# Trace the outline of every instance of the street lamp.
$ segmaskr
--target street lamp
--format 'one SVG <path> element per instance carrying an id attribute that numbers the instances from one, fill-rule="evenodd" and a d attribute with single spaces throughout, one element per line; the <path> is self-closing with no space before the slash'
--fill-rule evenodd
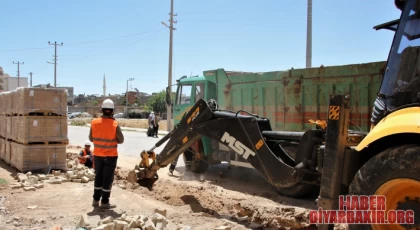
<path id="1" fill-rule="evenodd" d="M 128 118 L 128 83 L 129 81 L 133 81 L 135 79 L 133 78 L 129 78 L 127 81 L 126 96 L 126 118 Z"/>

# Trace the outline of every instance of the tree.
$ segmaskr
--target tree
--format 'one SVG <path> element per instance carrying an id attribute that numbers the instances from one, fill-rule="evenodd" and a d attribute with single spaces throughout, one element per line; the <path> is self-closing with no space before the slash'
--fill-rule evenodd
<path id="1" fill-rule="evenodd" d="M 163 89 L 162 91 L 152 96 L 151 96 L 146 105 L 147 105 L 146 108 L 147 108 L 154 111 L 155 112 L 165 112 L 166 110 L 166 93 Z"/>

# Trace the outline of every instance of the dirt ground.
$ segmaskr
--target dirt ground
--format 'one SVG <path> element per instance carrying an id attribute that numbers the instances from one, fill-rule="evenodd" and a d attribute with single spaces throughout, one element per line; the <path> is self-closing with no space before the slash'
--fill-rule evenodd
<path id="1" fill-rule="evenodd" d="M 115 209 L 103 211 L 95 209 L 91 206 L 93 187 L 93 181 L 86 184 L 78 183 L 48 184 L 43 188 L 33 191 L 24 191 L 20 189 L 12 189 L 7 185 L 15 182 L 13 177 L 17 172 L 0 162 L 0 178 L 5 179 L 0 188 L 0 220 L 3 229 L 51 229 L 55 226 L 63 226 L 76 227 L 82 214 L 93 215 L 99 215 L 103 218 L 109 216 L 118 217 L 125 213 L 129 215 L 151 215 L 156 207 L 167 209 L 167 216 L 171 223 L 191 226 L 194 229 L 213 229 L 219 226 L 228 225 L 233 229 L 317 229 L 313 226 L 309 226 L 308 217 L 309 209 L 316 209 L 315 198 L 301 199 L 294 199 L 281 196 L 253 170 L 244 168 L 229 169 L 224 165 L 210 168 L 206 174 L 199 175 L 190 173 L 184 175 L 184 167 L 177 167 L 174 178 L 167 175 L 167 168 L 163 168 L 158 172 L 160 177 L 151 191 L 143 187 L 133 186 L 124 179 L 136 162 L 131 159 L 123 159 L 119 163 L 120 168 L 114 182 L 110 201 L 118 205 Z M 67 152 L 78 152 L 77 148 L 69 148 Z M 27 209 L 31 206 L 37 206 L 33 209 Z"/>

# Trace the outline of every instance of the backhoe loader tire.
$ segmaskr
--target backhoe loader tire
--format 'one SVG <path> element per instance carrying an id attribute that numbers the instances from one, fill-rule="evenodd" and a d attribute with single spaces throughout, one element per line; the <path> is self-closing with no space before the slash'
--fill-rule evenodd
<path id="1" fill-rule="evenodd" d="M 404 208 L 414 209 L 415 225 L 420 229 L 420 188 L 418 192 L 417 191 L 420 181 L 420 145 L 400 145 L 402 146 L 393 147 L 386 150 L 373 157 L 361 167 L 354 177 L 350 185 L 349 190 L 349 195 L 384 195 L 382 194 L 375 194 L 386 182 L 395 184 L 389 191 L 397 190 L 402 187 L 407 187 L 407 180 L 415 185 L 409 184 L 408 187 L 411 193 L 414 188 L 415 197 L 408 197 L 407 194 L 401 193 L 405 197 L 400 201 L 394 203 L 398 203 L 396 210 Z M 349 229 L 371 229 L 371 225 L 362 225 L 357 224 L 353 225 L 349 225 Z M 394 179 L 399 179 L 396 184 Z"/>
<path id="2" fill-rule="evenodd" d="M 190 149 L 188 149 L 184 152 L 183 156 L 184 162 L 191 161 L 191 171 L 195 173 L 201 173 L 199 174 L 206 172 L 209 166 L 207 162 L 205 160 L 201 159 L 197 159 L 194 152 Z"/>
<path id="3" fill-rule="evenodd" d="M 291 187 L 284 188 L 278 187 L 277 186 L 277 190 L 281 195 L 293 198 L 298 198 L 307 197 L 312 195 L 319 194 L 319 186 L 310 184 L 301 183 L 297 183 L 297 184 Z"/>

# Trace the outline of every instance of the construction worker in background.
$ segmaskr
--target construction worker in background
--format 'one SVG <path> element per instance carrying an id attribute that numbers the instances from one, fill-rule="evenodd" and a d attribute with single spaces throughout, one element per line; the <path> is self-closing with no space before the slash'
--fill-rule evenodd
<path id="1" fill-rule="evenodd" d="M 86 141 L 85 144 L 85 148 L 80 152 L 78 157 L 80 164 L 82 164 L 89 168 L 91 168 L 93 167 L 92 154 L 90 150 L 91 144 L 91 142 L 90 141 Z"/>
<path id="2" fill-rule="evenodd" d="M 118 154 L 117 148 L 118 144 L 122 144 L 124 141 L 124 137 L 117 121 L 113 118 L 114 108 L 113 100 L 107 99 L 102 104 L 102 116 L 93 120 L 92 119 L 89 139 L 94 143 L 94 158 L 95 172 L 96 176 L 94 182 L 93 207 L 99 206 L 99 202 L 101 199 L 101 208 L 115 208 L 117 205 L 111 205 L 109 202 L 112 184 L 114 179 L 114 175 L 117 164 Z"/>
<path id="3" fill-rule="evenodd" d="M 159 115 L 157 113 L 154 117 L 153 124 L 154 131 L 152 135 L 153 137 L 154 135 L 157 139 L 158 135 L 159 124 L 160 118 L 160 112 Z"/>
<path id="4" fill-rule="evenodd" d="M 155 131 L 155 127 L 154 123 L 155 119 L 155 115 L 153 111 L 152 111 L 149 116 L 148 119 L 148 125 L 149 127 L 147 132 L 147 136 L 152 137 L 153 137 Z"/>

